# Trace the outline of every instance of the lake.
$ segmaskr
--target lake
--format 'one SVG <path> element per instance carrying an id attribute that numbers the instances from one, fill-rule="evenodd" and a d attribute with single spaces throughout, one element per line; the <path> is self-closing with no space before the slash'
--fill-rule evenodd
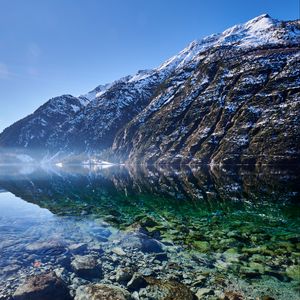
<path id="1" fill-rule="evenodd" d="M 254 170 L 248 167 L 236 166 L 229 169 L 201 167 L 194 169 L 187 167 L 172 167 L 160 168 L 148 167 L 94 166 L 84 167 L 79 165 L 45 168 L 28 166 L 0 166 L 0 299 L 10 299 L 19 285 L 30 276 L 52 271 L 67 284 L 72 298 L 80 286 L 99 282 L 121 287 L 129 291 L 133 299 L 193 299 L 192 293 L 197 295 L 199 299 L 299 299 L 300 287 L 300 225 L 299 172 L 295 169 L 265 167 L 260 170 Z"/>

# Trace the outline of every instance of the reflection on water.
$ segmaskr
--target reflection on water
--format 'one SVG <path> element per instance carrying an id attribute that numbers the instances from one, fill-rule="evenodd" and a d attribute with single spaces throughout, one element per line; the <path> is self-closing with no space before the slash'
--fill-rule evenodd
<path id="1" fill-rule="evenodd" d="M 300 271 L 299 266 L 300 247 L 299 224 L 300 226 L 299 177 L 297 171 L 265 169 L 261 172 L 242 168 L 230 170 L 201 168 L 197 169 L 183 168 L 172 168 L 168 169 L 115 167 L 96 170 L 73 166 L 48 170 L 32 168 L 14 167 L 0 169 L 0 280 L 4 288 L 0 293 L 0 299 L 7 299 L 26 275 L 53 270 L 66 281 L 73 296 L 77 287 L 92 281 L 108 283 L 128 288 L 127 283 L 118 280 L 118 271 L 132 266 L 131 272 L 142 274 L 153 284 L 154 280 L 175 280 L 182 283 L 195 293 L 204 293 L 203 299 L 217 299 L 228 292 L 235 292 L 250 300 L 267 295 L 276 299 L 296 299 L 299 294 Z M 88 276 L 76 272 L 73 261 L 78 255 L 95 257 L 102 266 L 102 276 Z M 162 299 L 148 287 L 141 287 L 137 290 L 140 299 Z"/>

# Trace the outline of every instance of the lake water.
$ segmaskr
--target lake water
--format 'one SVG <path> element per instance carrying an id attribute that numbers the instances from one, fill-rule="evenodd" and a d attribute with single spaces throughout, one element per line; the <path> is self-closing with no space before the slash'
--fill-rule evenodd
<path id="1" fill-rule="evenodd" d="M 177 299 L 167 297 L 177 289 L 189 289 L 203 299 L 223 299 L 227 295 L 236 295 L 237 299 L 300 299 L 300 204 L 299 197 L 300 183 L 298 170 L 265 168 L 261 172 L 245 168 L 219 169 L 200 168 L 196 169 L 174 167 L 165 169 L 133 167 L 87 168 L 80 166 L 57 167 L 45 169 L 32 167 L 2 166 L 0 170 L 0 299 L 10 299 L 15 290 L 28 276 L 52 270 L 66 282 L 73 297 L 78 286 L 94 282 L 108 283 L 128 289 L 136 299 Z M 74 266 L 74 260 L 82 257 L 94 257 L 101 268 L 99 276 L 94 272 L 79 272 Z M 128 286 L 128 282 L 134 273 L 147 278 L 147 286 Z M 159 292 L 164 289 L 166 297 Z"/>

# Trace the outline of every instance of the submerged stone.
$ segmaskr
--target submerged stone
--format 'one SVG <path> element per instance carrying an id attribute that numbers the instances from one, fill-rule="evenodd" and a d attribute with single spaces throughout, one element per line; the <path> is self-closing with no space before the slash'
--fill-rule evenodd
<path id="1" fill-rule="evenodd" d="M 156 220 L 155 221 L 152 217 L 148 216 L 146 217 L 140 221 L 140 223 L 142 226 L 151 228 L 159 225 Z"/>
<path id="2" fill-rule="evenodd" d="M 210 246 L 208 242 L 204 241 L 194 241 L 193 244 L 196 249 L 201 252 L 204 253 L 208 252 L 210 250 Z"/>
<path id="3" fill-rule="evenodd" d="M 146 253 L 161 253 L 162 251 L 162 244 L 156 240 L 148 237 L 147 235 L 139 233 L 135 233 L 131 234 L 128 234 L 122 238 L 120 242 L 121 246 L 128 249 L 132 249 L 139 250 Z"/>
<path id="4" fill-rule="evenodd" d="M 13 300 L 54 300 L 52 299 L 59 300 L 67 300 L 71 299 L 68 289 L 64 282 L 56 276 L 54 272 L 47 273 L 38 275 L 27 278 L 25 282 L 20 286 L 17 289 L 13 295 Z"/>
<path id="5" fill-rule="evenodd" d="M 57 241 L 43 241 L 41 242 L 35 242 L 27 245 L 25 249 L 29 252 L 32 252 L 39 255 L 43 255 L 56 256 L 64 254 L 67 250 L 61 242 Z"/>
<path id="6" fill-rule="evenodd" d="M 263 246 L 259 246 L 254 248 L 243 248 L 242 251 L 250 254 L 261 254 L 265 255 L 274 256 L 274 252 L 271 250 L 266 248 L 268 247 L 264 245 Z"/>
<path id="7" fill-rule="evenodd" d="M 161 280 L 151 277 L 145 279 L 148 284 L 146 288 L 140 290 L 139 295 L 147 299 L 164 300 L 196 300 L 196 297 L 188 287 L 183 284 L 176 281 L 168 280 Z"/>
<path id="8" fill-rule="evenodd" d="M 168 260 L 168 258 L 167 254 L 163 252 L 164 253 L 159 253 L 155 254 L 155 259 L 159 261 L 164 261 Z"/>
<path id="9" fill-rule="evenodd" d="M 74 300 L 130 300 L 132 299 L 129 292 L 122 288 L 116 286 L 105 284 L 90 284 L 85 286 L 81 286 L 77 288 L 76 293 Z"/>
<path id="10" fill-rule="evenodd" d="M 125 256 L 126 254 L 126 253 L 123 249 L 119 247 L 116 247 L 112 249 L 112 252 L 120 256 Z"/>
<path id="11" fill-rule="evenodd" d="M 243 266 L 241 267 L 239 272 L 243 275 L 248 278 L 257 278 L 261 276 L 262 274 L 257 270 L 255 270 L 249 267 Z"/>
<path id="12" fill-rule="evenodd" d="M 123 269 L 118 269 L 116 273 L 116 281 L 120 283 L 127 283 L 132 278 L 133 272 L 128 268 L 121 268 Z"/>
<path id="13" fill-rule="evenodd" d="M 227 291 L 226 293 L 225 291 L 224 298 L 221 300 L 244 300 L 244 298 L 239 293 L 232 291 Z"/>
<path id="14" fill-rule="evenodd" d="M 135 273 L 131 279 L 127 284 L 127 288 L 131 291 L 137 291 L 147 286 L 147 282 L 143 276 L 141 274 Z"/>
<path id="15" fill-rule="evenodd" d="M 72 244 L 69 246 L 68 247 L 71 252 L 77 254 L 81 253 L 87 250 L 87 244 L 83 243 L 75 243 L 77 244 Z"/>
<path id="16" fill-rule="evenodd" d="M 263 274 L 265 271 L 266 267 L 262 264 L 254 262 L 250 262 L 249 264 L 249 268 L 259 272 L 259 273 Z"/>
<path id="17" fill-rule="evenodd" d="M 19 265 L 15 264 L 11 264 L 1 268 L 0 271 L 0 275 L 6 275 L 16 273 L 21 267 Z"/>
<path id="18" fill-rule="evenodd" d="M 195 287 L 203 285 L 204 282 L 206 281 L 207 277 L 203 275 L 202 276 L 201 274 L 197 276 L 192 284 L 192 286 L 196 286 Z"/>
<path id="19" fill-rule="evenodd" d="M 199 288 L 196 294 L 197 299 L 199 300 L 204 299 L 204 296 L 213 294 L 213 290 L 209 288 L 201 288 L 200 290 Z"/>
<path id="20" fill-rule="evenodd" d="M 299 281 L 300 281 L 300 265 L 295 265 L 288 267 L 286 270 L 287 275 L 294 280 Z"/>
<path id="21" fill-rule="evenodd" d="M 102 272 L 101 265 L 97 262 L 96 258 L 90 255 L 83 256 L 77 255 L 76 255 L 71 263 L 71 266 L 74 271 L 78 276 L 83 278 L 85 279 L 98 278 L 102 277 Z"/>

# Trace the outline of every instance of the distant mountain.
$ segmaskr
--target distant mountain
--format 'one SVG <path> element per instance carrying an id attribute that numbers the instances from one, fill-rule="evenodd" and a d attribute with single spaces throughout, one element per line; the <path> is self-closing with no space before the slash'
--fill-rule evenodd
<path id="1" fill-rule="evenodd" d="M 143 70 L 132 76 L 128 76 L 109 84 L 99 86 L 85 95 L 77 97 L 65 95 L 51 99 L 33 113 L 4 130 L 0 137 L 0 148 L 5 149 L 20 149 L 37 153 L 44 159 L 60 160 L 66 157 L 97 155 L 108 160 L 133 162 L 147 164 L 183 163 L 194 164 L 200 163 L 221 164 L 244 163 L 255 164 L 300 162 L 300 21 L 277 21 L 266 15 L 262 15 L 243 24 L 234 26 L 219 34 L 215 34 L 198 41 L 193 41 L 189 46 L 154 70 Z"/>

